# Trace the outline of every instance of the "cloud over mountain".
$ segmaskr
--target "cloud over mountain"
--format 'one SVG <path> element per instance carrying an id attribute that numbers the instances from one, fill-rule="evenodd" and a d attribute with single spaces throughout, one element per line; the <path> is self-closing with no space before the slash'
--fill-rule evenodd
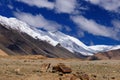
<path id="1" fill-rule="evenodd" d="M 66 34 L 68 34 L 74 36 L 78 38 L 87 44 L 90 45 L 90 42 L 93 42 L 95 44 L 100 44 L 104 43 L 109 44 L 119 44 L 120 38 L 120 0 L 0 0 L 0 15 L 2 15 L 8 17 L 16 17 L 16 18 L 26 22 L 31 26 L 35 27 L 38 29 L 44 29 L 50 31 L 61 31 Z M 111 42 L 107 42 L 108 39 Z M 102 38 L 102 42 L 101 40 Z"/>
<path id="2" fill-rule="evenodd" d="M 117 28 L 118 23 L 114 23 L 117 24 L 113 27 L 109 27 L 99 24 L 95 21 L 91 19 L 88 19 L 82 16 L 72 16 L 71 18 L 76 25 L 81 29 L 82 29 L 82 30 L 94 35 L 106 37 L 112 38 L 118 40 L 120 39 L 119 37 L 120 35 L 119 36 L 120 30 L 116 31 L 116 26 Z"/>
<path id="3" fill-rule="evenodd" d="M 37 28 L 41 28 L 46 30 L 53 31 L 60 30 L 62 27 L 63 26 L 53 21 L 48 20 L 44 18 L 41 14 L 37 15 L 33 15 L 29 13 L 19 12 L 15 12 L 14 15 L 19 19 L 26 22 L 27 23 L 32 26 Z"/>

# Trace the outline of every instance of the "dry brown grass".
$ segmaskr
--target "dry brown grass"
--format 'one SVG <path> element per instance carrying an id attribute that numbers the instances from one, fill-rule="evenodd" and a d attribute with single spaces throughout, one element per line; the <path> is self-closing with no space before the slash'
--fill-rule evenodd
<path id="1" fill-rule="evenodd" d="M 120 80 L 120 61 L 118 60 L 96 61 L 82 61 L 78 59 L 56 59 L 48 58 L 41 56 L 9 56 L 11 57 L 7 56 L 9 57 L 0 57 L 0 80 L 61 80 L 59 79 L 66 80 L 70 80 L 69 75 L 70 77 L 72 73 L 73 74 L 77 72 L 82 73 L 80 72 L 84 73 L 84 72 L 90 76 L 91 80 L 93 79 L 98 80 Z M 72 72 L 71 74 L 67 74 L 62 76 L 59 75 L 59 73 L 43 72 L 41 70 L 41 65 L 44 64 L 48 64 L 46 63 L 51 63 L 52 67 L 53 66 L 59 63 L 63 63 L 68 66 L 72 68 Z"/>

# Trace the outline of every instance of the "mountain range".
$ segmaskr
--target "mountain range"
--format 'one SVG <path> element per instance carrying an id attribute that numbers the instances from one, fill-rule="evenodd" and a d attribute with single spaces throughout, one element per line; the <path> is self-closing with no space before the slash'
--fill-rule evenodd
<path id="1" fill-rule="evenodd" d="M 109 51 L 114 51 L 120 49 L 120 45 L 100 45 L 88 46 L 83 43 L 78 39 L 74 37 L 67 35 L 59 31 L 55 31 L 51 32 L 52 31 L 46 31 L 39 29 L 33 28 L 35 27 L 30 26 L 24 22 L 21 21 L 15 18 L 9 18 L 1 16 L 0 17 L 0 49 L 1 49 L 10 55 L 16 55 L 14 54 L 21 55 L 31 54 L 38 55 L 43 55 L 49 57 L 53 57 L 70 58 L 83 58 L 87 56 L 90 56 L 97 55 L 97 53 L 102 53 L 102 54 Z"/>

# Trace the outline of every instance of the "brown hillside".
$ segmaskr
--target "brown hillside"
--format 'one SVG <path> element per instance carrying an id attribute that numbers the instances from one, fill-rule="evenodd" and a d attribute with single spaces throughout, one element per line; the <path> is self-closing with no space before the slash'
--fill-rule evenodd
<path id="1" fill-rule="evenodd" d="M 90 60 L 110 60 L 108 59 L 112 60 L 110 59 L 115 60 L 120 60 L 120 49 L 116 50 L 114 50 L 106 52 L 98 53 L 93 56 L 89 57 Z"/>

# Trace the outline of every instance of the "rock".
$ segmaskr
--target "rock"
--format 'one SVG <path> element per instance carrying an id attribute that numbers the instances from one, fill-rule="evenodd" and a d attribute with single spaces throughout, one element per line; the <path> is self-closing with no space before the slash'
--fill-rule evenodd
<path id="1" fill-rule="evenodd" d="M 42 64 L 40 70 L 43 72 L 47 72 L 50 67 L 51 64 L 49 63 L 45 64 Z"/>
<path id="2" fill-rule="evenodd" d="M 59 76 L 63 76 L 63 73 L 61 72 L 58 73 Z"/>
<path id="3" fill-rule="evenodd" d="M 59 63 L 58 65 L 53 67 L 53 71 L 56 71 L 64 73 L 71 73 L 72 71 L 72 69 L 68 67 L 64 64 L 63 63 Z"/>
<path id="4" fill-rule="evenodd" d="M 13 71 L 17 74 L 15 75 L 24 75 L 21 73 L 21 69 L 19 68 L 18 68 Z"/>
<path id="5" fill-rule="evenodd" d="M 111 79 L 115 79 L 115 77 L 111 77 Z"/>
<path id="6" fill-rule="evenodd" d="M 81 72 L 82 73 L 76 72 L 76 74 L 73 74 L 77 77 L 81 79 L 79 80 L 90 80 L 89 75 L 85 74 L 87 73 Z"/>
<path id="7" fill-rule="evenodd" d="M 90 75 L 92 76 L 90 77 L 97 78 L 97 75 Z"/>
<path id="8" fill-rule="evenodd" d="M 18 68 L 14 70 L 16 74 L 17 73 L 20 73 L 20 69 Z"/>

